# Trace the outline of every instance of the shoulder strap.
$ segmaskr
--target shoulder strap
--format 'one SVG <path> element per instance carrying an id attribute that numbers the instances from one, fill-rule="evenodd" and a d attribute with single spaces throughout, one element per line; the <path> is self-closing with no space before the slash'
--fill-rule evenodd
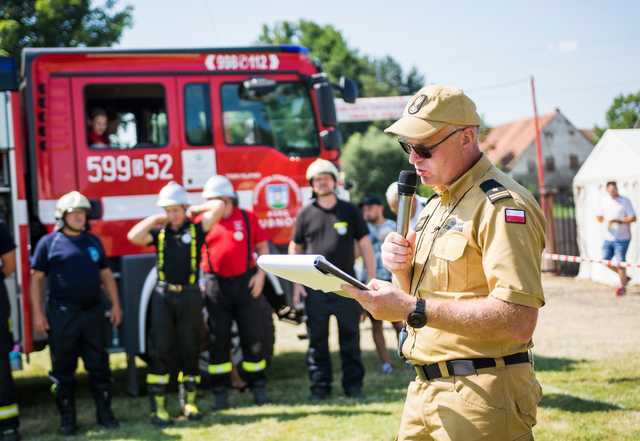
<path id="1" fill-rule="evenodd" d="M 165 259 L 166 237 L 166 227 L 164 227 L 158 232 L 157 257 L 157 265 L 158 281 L 165 281 L 164 263 Z"/>
<path id="2" fill-rule="evenodd" d="M 479 185 L 491 203 L 494 204 L 498 201 L 503 199 L 512 198 L 511 193 L 500 183 L 493 179 L 490 179 L 483 182 Z"/>
<path id="3" fill-rule="evenodd" d="M 247 262 L 246 264 L 247 272 L 249 271 L 251 262 L 251 227 L 249 222 L 248 215 L 244 210 L 240 209 L 244 222 L 247 236 Z"/>

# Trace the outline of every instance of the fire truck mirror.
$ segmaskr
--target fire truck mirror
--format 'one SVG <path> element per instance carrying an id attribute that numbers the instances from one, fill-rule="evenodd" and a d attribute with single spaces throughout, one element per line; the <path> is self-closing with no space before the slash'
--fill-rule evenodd
<path id="1" fill-rule="evenodd" d="M 90 199 L 91 209 L 89 213 L 89 218 L 90 220 L 94 220 L 101 219 L 103 215 L 103 211 L 102 204 L 99 200 L 96 200 Z"/>
<path id="2" fill-rule="evenodd" d="M 324 83 L 315 84 L 314 88 L 316 92 L 319 105 L 320 115 L 323 125 L 333 127 L 337 125 L 337 121 L 334 98 L 333 87 L 327 82 L 322 82 Z"/>
<path id="3" fill-rule="evenodd" d="M 350 79 L 345 77 L 341 77 L 339 84 L 342 97 L 345 102 L 351 104 L 355 103 L 359 93 L 358 86 L 356 82 Z"/>
<path id="4" fill-rule="evenodd" d="M 258 100 L 275 91 L 277 84 L 274 80 L 263 78 L 252 78 L 243 82 L 239 92 L 241 98 L 249 100 Z"/>
<path id="5" fill-rule="evenodd" d="M 323 130 L 320 134 L 322 141 L 324 145 L 327 150 L 339 150 L 342 144 L 342 137 L 340 131 L 334 128 L 329 130 Z"/>
<path id="6" fill-rule="evenodd" d="M 0 91 L 17 90 L 18 88 L 17 66 L 14 57 L 2 56 L 0 59 Z"/>

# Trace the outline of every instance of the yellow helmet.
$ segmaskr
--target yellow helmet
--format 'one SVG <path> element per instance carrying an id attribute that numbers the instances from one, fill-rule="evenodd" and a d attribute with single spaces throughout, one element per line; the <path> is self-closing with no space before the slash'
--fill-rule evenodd
<path id="1" fill-rule="evenodd" d="M 309 182 L 315 177 L 320 174 L 326 173 L 332 175 L 337 182 L 338 180 L 338 170 L 335 165 L 331 162 L 324 159 L 318 158 L 309 165 L 306 172 L 306 178 Z"/>
<path id="2" fill-rule="evenodd" d="M 77 191 L 72 191 L 64 195 L 57 201 L 55 211 L 55 219 L 62 219 L 66 213 L 72 210 L 77 209 L 84 209 L 90 212 L 91 208 L 91 205 L 88 199 L 84 195 Z"/>

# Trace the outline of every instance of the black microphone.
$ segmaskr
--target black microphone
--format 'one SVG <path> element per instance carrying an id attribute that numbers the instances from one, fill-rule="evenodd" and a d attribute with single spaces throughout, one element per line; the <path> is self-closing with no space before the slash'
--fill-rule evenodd
<path id="1" fill-rule="evenodd" d="M 416 191 L 417 177 L 415 170 L 404 170 L 400 172 L 398 179 L 398 201 L 397 224 L 397 232 L 404 237 L 406 237 L 409 230 L 409 225 L 411 217 L 411 211 L 413 198 Z"/>

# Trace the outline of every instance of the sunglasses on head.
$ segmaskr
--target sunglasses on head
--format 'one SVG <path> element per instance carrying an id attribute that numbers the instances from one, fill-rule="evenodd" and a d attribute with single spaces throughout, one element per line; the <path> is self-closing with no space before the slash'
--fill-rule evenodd
<path id="1" fill-rule="evenodd" d="M 408 154 L 410 154 L 412 150 L 416 153 L 416 155 L 423 159 L 430 159 L 432 156 L 432 151 L 436 149 L 440 145 L 450 138 L 450 137 L 459 132 L 465 130 L 465 128 L 459 128 L 448 134 L 444 139 L 433 145 L 417 144 L 408 143 L 400 139 L 398 141 L 403 150 Z"/>

